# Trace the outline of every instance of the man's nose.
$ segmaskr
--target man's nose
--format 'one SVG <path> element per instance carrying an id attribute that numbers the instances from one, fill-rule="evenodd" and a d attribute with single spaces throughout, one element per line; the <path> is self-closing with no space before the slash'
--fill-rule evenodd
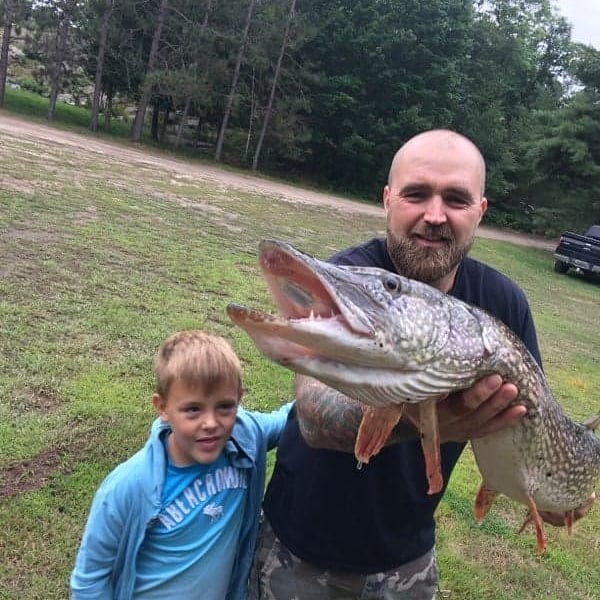
<path id="1" fill-rule="evenodd" d="M 439 225 L 445 223 L 447 219 L 446 208 L 443 199 L 438 195 L 433 195 L 427 202 L 424 219 L 427 223 L 434 225 Z"/>

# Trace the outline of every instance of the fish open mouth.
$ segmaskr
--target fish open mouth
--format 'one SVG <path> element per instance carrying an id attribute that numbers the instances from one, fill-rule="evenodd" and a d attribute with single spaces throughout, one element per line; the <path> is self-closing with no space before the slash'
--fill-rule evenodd
<path id="1" fill-rule="evenodd" d="M 281 316 L 287 319 L 335 318 L 341 316 L 341 311 L 323 281 L 304 262 L 300 260 L 297 254 L 289 251 L 278 243 L 267 241 L 262 241 L 259 247 L 259 260 L 262 271 Z"/>
<path id="2" fill-rule="evenodd" d="M 282 242 L 266 240 L 259 244 L 259 263 L 277 309 L 277 315 L 234 304 L 227 305 L 227 313 L 231 320 L 247 332 L 261 351 L 274 361 L 285 364 L 298 358 L 310 356 L 335 359 L 328 349 L 333 338 L 343 344 L 351 338 L 372 336 L 373 332 L 367 319 L 356 306 L 349 307 L 338 300 L 333 283 L 327 280 L 327 265 L 299 252 Z M 348 272 L 347 277 L 352 278 L 352 274 Z M 331 264 L 330 269 L 338 269 Z"/>
<path id="3" fill-rule="evenodd" d="M 338 267 L 315 259 L 299 252 L 289 245 L 276 241 L 265 240 L 259 244 L 259 260 L 262 271 L 280 315 L 289 320 L 314 319 L 332 319 L 338 321 L 357 335 L 372 335 L 373 331 L 371 325 L 358 304 L 349 302 L 347 294 L 345 302 L 341 301 L 338 291 L 346 281 L 351 282 L 353 288 L 357 285 L 351 272 L 344 272 Z"/>

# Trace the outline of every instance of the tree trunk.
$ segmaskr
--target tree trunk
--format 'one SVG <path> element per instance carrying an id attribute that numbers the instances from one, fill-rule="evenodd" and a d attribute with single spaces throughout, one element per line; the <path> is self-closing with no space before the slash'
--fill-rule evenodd
<path id="1" fill-rule="evenodd" d="M 111 132 L 111 121 L 112 113 L 113 95 L 112 88 L 109 83 L 107 87 L 106 92 L 105 108 L 104 117 L 104 130 L 107 134 Z"/>
<path id="2" fill-rule="evenodd" d="M 62 78 L 62 66 L 65 59 L 67 40 L 71 21 L 77 4 L 77 0 L 67 0 L 63 6 L 63 11 L 59 16 L 55 41 L 55 51 L 50 86 L 51 90 L 50 94 L 48 111 L 46 117 L 49 120 L 54 120 L 57 98 L 61 88 Z"/>
<path id="3" fill-rule="evenodd" d="M 169 0 L 161 0 L 158 16 L 157 25 L 153 37 L 147 67 L 146 75 L 153 71 L 156 63 L 163 26 L 165 21 L 169 3 Z M 144 83 L 142 94 L 131 130 L 130 137 L 132 141 L 138 142 L 141 140 L 146 110 L 152 94 L 152 89 L 150 85 Z"/>
<path id="4" fill-rule="evenodd" d="M 248 8 L 244 30 L 237 58 L 232 82 L 230 91 L 226 101 L 226 106 L 217 141 L 216 149 L 214 158 L 217 162 L 221 160 L 222 151 L 225 133 L 229 117 L 232 111 L 233 103 L 236 91 L 246 42 L 251 22 L 252 13 L 257 0 L 251 0 Z"/>
<path id="5" fill-rule="evenodd" d="M 212 10 L 212 1 L 214 0 L 208 0 L 207 8 L 202 26 L 203 30 L 204 29 L 206 28 L 208 24 L 210 11 Z"/>
<path id="6" fill-rule="evenodd" d="M 185 125 L 191 104 L 192 99 L 191 95 L 188 95 L 185 104 L 183 112 L 181 116 L 180 122 L 178 126 L 177 131 L 175 142 L 175 147 L 177 148 L 179 147 L 183 129 Z"/>
<path id="7" fill-rule="evenodd" d="M 12 27 L 15 16 L 16 6 L 15 0 L 5 0 L 3 20 L 4 24 L 2 43 L 0 50 L 0 107 L 4 107 L 4 103 L 8 66 L 9 50 L 12 31 Z"/>
<path id="8" fill-rule="evenodd" d="M 150 136 L 153 140 L 158 141 L 159 137 L 158 131 L 159 131 L 160 106 L 160 102 L 157 97 L 152 104 L 152 116 L 151 121 Z"/>
<path id="9" fill-rule="evenodd" d="M 252 73 L 251 98 L 249 120 L 247 136 L 244 154 L 244 163 L 246 163 L 248 159 L 248 155 L 250 146 L 250 142 L 252 137 L 252 127 L 254 119 L 255 107 L 255 82 L 254 67 Z"/>
<path id="10" fill-rule="evenodd" d="M 158 142 L 164 142 L 170 114 L 172 106 L 170 101 L 167 97 L 163 102 L 159 103 L 163 110 L 163 118 L 161 122 L 159 119 L 159 123 Z"/>
<path id="11" fill-rule="evenodd" d="M 99 39 L 99 45 L 96 62 L 96 69 L 95 82 L 89 129 L 95 132 L 98 127 L 98 115 L 102 90 L 102 84 L 104 65 L 104 58 L 107 44 L 109 23 L 114 9 L 114 0 L 106 0 L 105 11 L 102 22 Z"/>
<path id="12" fill-rule="evenodd" d="M 295 8 L 296 0 L 292 0 L 283 38 L 280 52 L 276 66 L 271 90 L 265 115 L 258 142 L 256 147 L 252 166 L 252 170 L 256 171 L 258 167 L 258 163 L 262 146 L 270 118 L 272 110 L 277 83 L 288 39 Z"/>

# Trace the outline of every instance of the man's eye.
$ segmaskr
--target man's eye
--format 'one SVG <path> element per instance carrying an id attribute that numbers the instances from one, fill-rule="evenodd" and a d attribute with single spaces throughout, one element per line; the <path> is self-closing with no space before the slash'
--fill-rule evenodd
<path id="1" fill-rule="evenodd" d="M 458 206 L 456 207 L 467 206 L 471 204 L 467 198 L 459 197 L 449 197 L 445 199 L 446 203 L 451 206 Z"/>
<path id="2" fill-rule="evenodd" d="M 233 403 L 226 403 L 228 404 L 223 404 L 218 407 L 218 410 L 224 414 L 228 414 L 235 410 L 237 404 Z"/>
<path id="3" fill-rule="evenodd" d="M 184 409 L 184 411 L 187 413 L 195 413 L 199 411 L 199 408 L 195 406 L 189 406 Z"/>
<path id="4" fill-rule="evenodd" d="M 413 191 L 415 192 L 409 192 L 404 195 L 404 197 L 410 201 L 417 201 L 421 200 L 426 197 L 424 192 Z"/>

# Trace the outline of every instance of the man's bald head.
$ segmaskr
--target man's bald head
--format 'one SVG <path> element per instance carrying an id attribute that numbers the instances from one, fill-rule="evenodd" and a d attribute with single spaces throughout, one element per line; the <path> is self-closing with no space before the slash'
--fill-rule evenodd
<path id="1" fill-rule="evenodd" d="M 477 166 L 481 182 L 481 195 L 483 198 L 485 191 L 486 167 L 484 159 L 479 149 L 470 139 L 463 135 L 448 129 L 435 129 L 420 133 L 410 139 L 398 150 L 393 159 L 390 168 L 388 176 L 388 185 L 391 186 L 391 181 L 395 172 L 400 166 L 403 157 L 412 151 L 418 151 L 422 149 L 426 149 L 430 152 L 435 152 L 435 148 L 442 148 L 451 150 L 457 153 L 462 153 L 466 159 L 472 159 Z"/>

